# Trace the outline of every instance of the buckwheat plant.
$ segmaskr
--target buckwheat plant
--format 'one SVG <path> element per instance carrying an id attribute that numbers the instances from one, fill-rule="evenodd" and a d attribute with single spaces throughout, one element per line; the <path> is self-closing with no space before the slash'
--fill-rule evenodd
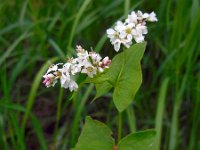
<path id="1" fill-rule="evenodd" d="M 147 25 L 146 27 L 147 22 L 154 22 L 158 21 L 155 13 L 143 13 L 140 11 L 132 11 L 124 21 L 117 21 L 114 27 L 107 30 L 107 35 L 112 45 L 114 46 L 114 50 L 118 52 L 122 44 L 124 46 L 124 50 L 118 54 L 112 59 L 112 63 L 107 55 L 104 59 L 97 53 L 93 51 L 89 52 L 80 46 L 76 47 L 76 58 L 70 58 L 64 63 L 60 63 L 51 65 L 44 76 L 43 75 L 44 81 L 43 82 L 46 87 L 53 87 L 56 83 L 60 82 L 61 87 L 68 89 L 72 92 L 78 90 L 78 85 L 75 80 L 75 76 L 79 74 L 86 74 L 87 77 L 84 83 L 94 83 L 96 90 L 96 95 L 94 99 L 98 98 L 112 90 L 112 99 L 119 113 L 118 116 L 118 139 L 116 143 L 112 137 L 112 131 L 104 124 L 89 117 L 86 118 L 85 125 L 76 145 L 71 150 L 156 150 L 155 131 L 151 130 L 133 133 L 130 134 L 121 139 L 122 131 L 122 112 L 127 109 L 132 102 L 142 82 L 142 71 L 140 62 L 143 56 L 147 42 L 144 42 L 145 36 L 148 32 Z"/>

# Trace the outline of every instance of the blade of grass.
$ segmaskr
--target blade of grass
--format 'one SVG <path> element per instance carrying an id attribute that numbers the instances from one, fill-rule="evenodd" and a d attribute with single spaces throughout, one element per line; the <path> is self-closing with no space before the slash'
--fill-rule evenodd
<path id="1" fill-rule="evenodd" d="M 198 131 L 200 123 L 199 115 L 200 113 L 200 108 L 199 110 L 200 106 L 200 78 L 198 78 L 196 88 L 196 99 L 195 97 L 194 102 L 195 106 L 193 110 L 194 112 L 192 118 L 193 118 L 192 121 L 191 131 L 190 134 L 189 149 L 190 150 L 198 149 L 197 144 L 198 140 L 197 142 L 198 136 Z M 197 76 L 199 77 L 200 75 L 200 71 Z"/>
<path id="2" fill-rule="evenodd" d="M 53 39 L 50 39 L 48 40 L 51 45 L 52 45 L 54 49 L 63 60 L 66 60 L 66 57 L 64 53 L 61 49 Z"/>
<path id="3" fill-rule="evenodd" d="M 18 144 L 17 141 L 15 131 L 14 132 L 12 120 L 9 119 L 11 118 L 7 116 L 8 120 L 7 127 L 7 131 L 6 135 L 8 135 L 7 138 L 9 142 L 9 147 L 14 149 L 18 149 L 16 148 L 20 146 Z"/>
<path id="4" fill-rule="evenodd" d="M 182 49 L 182 54 L 185 53 L 184 58 L 182 57 L 181 56 L 179 61 L 178 59 L 178 64 L 181 65 L 185 65 L 186 71 L 181 81 L 179 78 L 180 78 L 178 74 L 175 75 L 177 75 L 176 78 L 176 86 L 179 82 L 179 79 L 180 81 L 180 87 L 177 91 L 176 95 L 175 96 L 175 103 L 173 109 L 172 120 L 170 132 L 170 139 L 169 148 L 170 150 L 174 150 L 175 149 L 177 145 L 178 131 L 178 122 L 180 107 L 182 103 L 182 99 L 185 88 L 186 88 L 189 75 L 190 72 L 194 65 L 194 64 L 191 63 L 195 61 L 193 58 L 195 57 L 193 55 L 196 48 L 193 45 L 196 43 L 192 40 L 194 40 L 194 35 L 199 35 L 194 31 L 197 31 L 198 25 L 200 22 L 200 15 L 199 13 L 199 17 L 196 18 L 194 22 L 195 22 L 192 26 L 186 39 L 186 43 L 184 47 L 184 49 Z M 177 68 L 175 69 L 178 69 L 178 66 L 176 66 Z M 190 49 L 190 51 L 187 50 Z M 179 56 L 178 54 L 177 57 Z M 200 13 L 200 10 L 199 11 Z M 194 44 L 191 44 L 192 43 Z"/>
<path id="5" fill-rule="evenodd" d="M 27 110 L 22 106 L 21 105 L 9 102 L 6 102 L 2 100 L 0 103 L 0 108 L 5 109 L 11 110 L 15 110 L 19 111 L 24 112 Z"/>
<path id="6" fill-rule="evenodd" d="M 3 115 L 4 114 L 0 114 L 0 149 L 7 150 L 9 150 L 9 145 L 7 139 L 7 133 L 5 131 L 5 120 L 3 119 Z M 0 113 L 1 113 L 1 109 L 0 108 Z"/>
<path id="7" fill-rule="evenodd" d="M 0 76 L 1 84 L 1 86 L 3 93 L 4 94 L 2 99 L 5 99 L 6 101 L 10 101 L 10 93 L 8 88 L 8 84 L 7 81 L 8 83 L 7 76 L 7 71 L 6 70 L 7 66 L 5 62 L 4 64 L 0 69 L 1 78 Z"/>
<path id="8" fill-rule="evenodd" d="M 159 92 L 158 103 L 156 115 L 156 120 L 155 124 L 156 132 L 156 140 L 155 140 L 156 142 L 157 150 L 161 149 L 160 148 L 162 136 L 162 129 L 164 114 L 165 107 L 166 95 L 168 87 L 169 78 L 166 78 L 164 79 Z"/>
<path id="9" fill-rule="evenodd" d="M 28 4 L 29 0 L 25 0 L 22 7 L 20 15 L 19 21 L 21 24 L 24 19 L 26 11 Z"/>
<path id="10" fill-rule="evenodd" d="M 26 150 L 26 146 L 24 137 L 22 133 L 22 131 L 17 120 L 17 118 L 15 114 L 15 113 L 10 111 L 10 114 L 9 112 L 12 124 L 14 127 L 17 138 L 17 142 L 18 140 L 20 150 Z"/>
<path id="11" fill-rule="evenodd" d="M 63 126 L 60 128 L 59 127 L 58 133 L 56 139 L 55 145 L 55 149 L 60 149 L 65 150 L 67 149 L 66 145 L 67 147 L 68 140 L 65 140 L 68 138 L 65 138 L 67 130 L 68 130 L 68 127 L 69 123 L 67 122 L 65 122 Z"/>
<path id="12" fill-rule="evenodd" d="M 30 36 L 32 34 L 29 33 L 28 35 L 28 32 L 24 32 L 21 36 L 16 39 L 15 42 L 11 45 L 10 46 L 0 58 L 0 66 L 1 66 L 3 62 L 4 62 L 6 58 L 8 58 L 10 54 L 22 40 Z"/>
<path id="13" fill-rule="evenodd" d="M 68 52 L 68 48 L 70 50 L 72 45 L 73 39 L 76 31 L 75 31 L 77 27 L 79 21 L 84 12 L 87 8 L 87 7 L 91 1 L 92 0 L 85 0 L 80 9 L 78 13 L 77 14 L 76 19 L 75 19 L 70 33 L 69 40 L 67 47 L 67 51 L 65 52 Z"/>
<path id="14" fill-rule="evenodd" d="M 35 96 L 36 98 L 38 88 L 41 83 L 41 81 L 42 77 L 47 69 L 51 63 L 53 63 L 59 59 L 56 57 L 55 57 L 51 59 L 46 62 L 41 68 L 37 74 L 32 85 L 32 87 L 30 91 L 26 105 L 26 108 L 27 110 L 24 115 L 22 122 L 22 127 L 23 131 L 25 130 L 25 126 L 30 113 L 35 100 Z"/>
<path id="15" fill-rule="evenodd" d="M 36 134 L 38 138 L 38 140 L 40 144 L 42 150 L 48 150 L 48 146 L 45 139 L 44 135 L 43 130 L 40 124 L 41 124 L 39 120 L 32 114 L 31 115 L 31 119 L 34 131 Z"/>
<path id="16" fill-rule="evenodd" d="M 12 70 L 9 82 L 8 86 L 9 84 L 9 92 L 11 90 L 14 83 L 17 77 L 22 71 L 24 68 L 25 70 L 24 65 L 28 58 L 28 55 L 22 55 L 20 59 L 15 66 L 14 70 L 13 68 Z"/>
<path id="17" fill-rule="evenodd" d="M 83 18 L 85 19 L 81 22 L 80 23 L 78 27 L 77 28 L 77 33 L 81 33 L 85 28 L 86 30 L 88 26 L 89 27 L 93 22 L 97 21 L 100 16 L 98 15 L 100 11 L 100 9 L 97 9 L 93 11 L 92 12 Z"/>

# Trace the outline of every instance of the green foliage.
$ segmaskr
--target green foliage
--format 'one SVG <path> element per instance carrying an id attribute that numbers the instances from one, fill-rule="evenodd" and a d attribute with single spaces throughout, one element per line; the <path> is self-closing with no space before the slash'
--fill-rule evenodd
<path id="1" fill-rule="evenodd" d="M 156 121 L 155 126 L 157 134 L 156 135 L 156 143 L 157 149 L 159 149 L 161 144 L 162 130 L 163 121 L 164 115 L 165 106 L 166 96 L 168 88 L 169 78 L 166 78 L 164 79 L 159 92 L 158 103 L 157 111 L 156 116 L 157 114 L 156 119 Z"/>
<path id="2" fill-rule="evenodd" d="M 86 117 L 86 122 L 84 126 L 81 134 L 75 148 L 70 150 L 113 150 L 114 146 L 114 141 L 111 136 L 111 131 L 107 126 L 100 122 L 95 120 L 93 120 L 89 117 Z M 156 134 L 154 130 L 149 130 L 147 131 L 139 132 L 131 134 L 127 136 L 120 141 L 117 146 L 119 150 L 155 150 L 155 136 Z"/>
<path id="3" fill-rule="evenodd" d="M 45 63 L 38 73 L 37 76 L 36 76 L 31 89 L 27 102 L 27 111 L 25 112 L 22 124 L 22 128 L 24 131 L 26 123 L 31 111 L 33 105 L 35 100 L 36 92 L 41 82 L 42 78 L 42 77 L 49 66 L 49 64 L 51 64 L 57 60 L 59 59 L 56 57 L 55 57 L 51 59 Z"/>
<path id="4" fill-rule="evenodd" d="M 159 1 L 155 0 L 150 1 L 144 0 L 137 1 L 125 0 L 117 0 L 113 1 L 103 0 L 99 1 L 91 0 L 52 1 L 48 3 L 44 0 L 1 0 L 0 5 L 0 92 L 0 149 L 6 150 L 15 149 L 19 149 L 20 145 L 29 149 L 43 149 L 46 147 L 54 149 L 61 149 L 65 150 L 75 146 L 74 144 L 77 140 L 82 119 L 89 113 L 93 116 L 100 119 L 106 119 L 106 123 L 112 128 L 116 127 L 115 107 L 112 102 L 108 104 L 108 100 L 112 98 L 112 94 L 108 92 L 114 87 L 109 83 L 103 81 L 104 85 L 96 84 L 97 91 L 96 96 L 99 97 L 103 95 L 98 102 L 90 104 L 89 103 L 95 95 L 94 89 L 92 85 L 81 87 L 79 91 L 72 101 L 68 100 L 69 96 L 65 89 L 61 97 L 57 88 L 46 89 L 41 83 L 40 69 L 44 63 L 54 56 L 62 58 L 66 56 L 71 56 L 72 49 L 77 43 L 88 49 L 93 46 L 94 51 L 100 52 L 104 56 L 108 56 L 112 58 L 116 53 L 106 37 L 105 30 L 118 20 L 123 19 L 126 14 L 133 10 L 140 10 L 149 12 L 154 11 L 158 16 L 158 23 L 149 25 L 149 33 L 145 39 L 148 43 L 148 47 L 143 58 L 143 77 L 144 83 L 134 99 L 133 105 L 130 105 L 130 109 L 129 113 L 123 113 L 122 122 L 124 126 L 122 129 L 123 133 L 156 126 L 157 136 L 160 142 L 160 149 L 181 149 L 200 150 L 199 128 L 200 122 L 200 84 L 199 71 L 200 65 L 199 61 L 200 55 L 200 5 L 199 0 L 163 0 Z M 29 123 L 25 123 L 25 132 L 26 136 L 22 135 L 22 120 L 24 116 Z M 165 89 L 162 85 L 167 77 L 169 77 L 168 88 L 168 93 L 165 94 Z M 58 131 L 54 139 L 54 124 L 56 124 Z M 32 112 L 38 120 L 32 124 Z M 14 113 L 15 120 L 11 118 L 11 113 Z M 44 136 L 41 136 L 42 132 L 39 127 L 43 128 Z M 33 79 L 38 75 L 37 81 Z M 56 108 L 57 101 L 60 106 Z M 49 133 L 50 126 L 53 131 Z M 79 82 L 83 82 L 78 78 Z M 36 148 L 32 148 L 33 144 Z"/>
<path id="5" fill-rule="evenodd" d="M 101 122 L 92 120 L 90 117 L 87 117 L 86 120 L 86 122 L 82 132 L 79 138 L 78 142 L 73 150 L 109 150 L 113 150 L 114 145 L 114 141 L 111 136 L 112 132 L 111 131 L 107 126 L 102 123 Z"/>
<path id="6" fill-rule="evenodd" d="M 93 80 L 98 81 L 107 77 L 109 79 L 105 82 L 96 84 L 96 86 L 97 94 L 95 98 L 99 97 L 106 93 L 113 87 L 114 89 L 113 96 L 113 100 L 115 105 L 118 110 L 118 111 L 122 112 L 124 110 L 130 105 L 142 82 L 142 75 L 141 66 L 140 62 L 143 56 L 145 50 L 146 44 L 147 43 L 138 43 L 140 44 L 136 44 L 125 50 L 119 54 L 116 55 L 113 59 L 109 69 L 108 69 L 106 73 L 102 74 L 103 75 L 99 77 L 99 76 L 95 77 L 96 79 L 97 80 L 93 79 Z"/>
<path id="7" fill-rule="evenodd" d="M 118 149 L 121 150 L 156 150 L 155 145 L 155 138 L 156 132 L 153 130 L 146 130 L 148 131 L 144 131 L 131 134 L 127 136 L 120 141 L 118 145 Z"/>

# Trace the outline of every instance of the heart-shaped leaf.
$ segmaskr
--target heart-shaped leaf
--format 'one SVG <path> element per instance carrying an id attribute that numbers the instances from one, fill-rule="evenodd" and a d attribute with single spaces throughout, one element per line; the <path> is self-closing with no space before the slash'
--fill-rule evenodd
<path id="1" fill-rule="evenodd" d="M 113 150 L 114 144 L 114 140 L 111 136 L 112 132 L 106 125 L 98 121 L 94 120 L 93 120 L 89 117 L 87 117 L 86 120 L 86 122 L 83 129 L 81 134 L 78 140 L 78 142 L 74 148 L 70 150 Z"/>
<path id="2" fill-rule="evenodd" d="M 153 130 L 147 130 L 149 131 L 144 131 L 131 134 L 127 136 L 120 141 L 118 145 L 118 150 L 156 150 L 155 145 L 155 140 L 156 132 Z"/>
<path id="3" fill-rule="evenodd" d="M 140 62 L 143 56 L 145 50 L 146 44 L 147 43 L 138 43 L 125 50 L 119 54 L 114 57 L 110 66 L 110 67 L 105 74 L 101 76 L 102 79 L 107 77 L 109 79 L 108 80 L 101 83 L 96 84 L 96 86 L 97 94 L 95 98 L 99 97 L 106 93 L 113 87 L 114 87 L 113 98 L 114 103 L 117 109 L 121 112 L 128 107 L 134 98 L 135 95 L 141 85 L 142 81 L 142 75 L 141 66 Z"/>
<path id="4" fill-rule="evenodd" d="M 113 86 L 109 83 L 106 81 L 105 82 L 97 84 L 95 84 L 96 90 L 96 95 L 94 99 L 94 100 L 100 97 L 106 93 L 107 93 L 111 90 Z"/>
<path id="5" fill-rule="evenodd" d="M 127 108 L 129 106 L 142 83 L 142 74 L 140 62 L 144 53 L 146 45 L 145 43 L 139 43 L 141 44 L 136 44 L 131 47 L 120 54 L 113 60 L 113 67 L 112 65 L 109 74 L 110 72 L 110 78 L 111 76 L 114 78 L 111 78 L 112 82 L 115 83 L 114 89 L 113 98 L 115 105 L 120 112 Z M 115 71 L 116 71 L 117 69 L 117 74 Z M 115 76 L 113 76 L 115 72 Z"/>

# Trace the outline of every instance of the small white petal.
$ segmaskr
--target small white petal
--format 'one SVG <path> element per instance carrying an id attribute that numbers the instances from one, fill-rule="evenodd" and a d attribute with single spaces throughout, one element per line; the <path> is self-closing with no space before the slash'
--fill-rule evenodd
<path id="1" fill-rule="evenodd" d="M 139 36 L 135 36 L 134 38 L 137 43 L 140 43 L 144 41 L 144 36 L 142 35 L 137 35 Z"/>
<path id="2" fill-rule="evenodd" d="M 144 20 L 145 19 L 149 17 L 149 14 L 148 13 L 144 13 L 143 16 Z"/>
<path id="3" fill-rule="evenodd" d="M 133 29 L 131 28 L 135 27 L 135 24 L 133 23 L 129 23 L 127 26 L 127 27 Z"/>
<path id="4" fill-rule="evenodd" d="M 76 90 L 78 87 L 77 83 L 75 81 L 71 80 L 69 83 L 69 89 L 71 92 Z"/>
<path id="5" fill-rule="evenodd" d="M 123 39 L 124 38 L 125 38 L 127 34 L 126 33 L 125 31 L 122 31 L 119 36 L 119 37 Z"/>
<path id="6" fill-rule="evenodd" d="M 121 43 L 120 42 L 116 42 L 114 45 L 115 52 L 116 50 L 118 52 L 120 48 Z"/>
<path id="7" fill-rule="evenodd" d="M 109 29 L 107 29 L 107 34 L 110 35 L 114 34 L 116 31 L 115 31 L 111 28 Z"/>
<path id="8" fill-rule="evenodd" d="M 155 13 L 153 11 L 151 14 L 150 12 L 149 18 L 148 16 L 147 21 L 154 22 L 158 21 L 158 20 Z"/>
<path id="9" fill-rule="evenodd" d="M 127 40 L 130 41 L 132 41 L 132 35 L 130 34 L 127 35 Z"/>

